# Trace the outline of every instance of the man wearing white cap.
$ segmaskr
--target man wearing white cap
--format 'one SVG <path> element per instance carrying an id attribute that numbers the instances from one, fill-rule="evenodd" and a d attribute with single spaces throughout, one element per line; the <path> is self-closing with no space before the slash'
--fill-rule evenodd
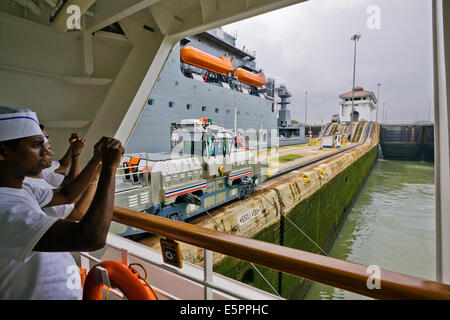
<path id="1" fill-rule="evenodd" d="M 67 176 L 54 172 L 60 165 L 60 161 L 55 161 L 51 159 L 53 152 L 49 151 L 51 153 L 46 162 L 47 162 L 46 168 L 36 175 L 31 177 L 26 176 L 22 184 L 31 188 L 52 189 L 57 188 L 73 180 L 80 172 L 79 156 L 87 140 L 79 137 L 78 134 L 72 134 L 70 140 L 69 138 L 70 145 L 66 154 L 72 155 L 73 161 L 65 161 L 65 164 L 70 164 L 71 166 L 69 173 Z M 91 182 L 88 188 L 76 203 L 75 203 L 54 206 L 42 208 L 47 215 L 76 221 L 80 220 L 87 210 L 91 202 L 96 190 L 99 172 L 99 169 L 94 182 Z M 50 150 L 51 146 L 49 137 L 46 131 L 40 123 L 40 127 L 47 140 L 46 144 Z"/>
<path id="2" fill-rule="evenodd" d="M 45 189 L 35 189 L 21 185 L 25 176 L 34 176 L 45 167 L 49 151 L 44 143 L 44 138 L 35 113 L 28 110 L 0 107 L 0 299 L 80 299 L 82 291 L 77 267 L 69 251 L 90 251 L 99 249 L 104 246 L 112 215 L 114 199 L 115 173 L 124 151 L 119 140 L 104 137 L 95 145 L 93 157 L 76 179 L 60 189 L 55 190 Z M 100 165 L 101 169 L 98 187 L 91 205 L 81 220 L 77 222 L 46 215 L 40 207 L 51 206 L 74 202 L 85 190 Z"/>

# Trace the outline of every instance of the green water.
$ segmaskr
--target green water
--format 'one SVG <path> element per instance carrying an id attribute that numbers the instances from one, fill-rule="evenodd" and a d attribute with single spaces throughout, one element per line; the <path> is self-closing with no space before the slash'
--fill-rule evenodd
<path id="1" fill-rule="evenodd" d="M 432 280 L 436 280 L 435 269 L 435 244 L 434 163 L 402 161 L 378 160 L 375 165 L 353 206 L 333 246 L 329 252 L 329 256 L 366 265 L 376 265 L 383 269 L 399 272 Z M 370 299 L 360 295 L 314 282 L 304 299 Z"/>

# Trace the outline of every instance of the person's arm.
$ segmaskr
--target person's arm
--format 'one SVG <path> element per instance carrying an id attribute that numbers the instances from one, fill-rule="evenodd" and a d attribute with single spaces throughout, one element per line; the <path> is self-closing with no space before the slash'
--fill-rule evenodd
<path id="1" fill-rule="evenodd" d="M 44 207 L 46 207 L 64 204 L 69 204 L 77 202 L 81 196 L 85 191 L 89 185 L 89 183 L 93 181 L 92 179 L 97 171 L 98 167 L 101 163 L 102 157 L 102 146 L 105 139 L 111 139 L 103 137 L 94 147 L 94 152 L 93 156 L 86 166 L 79 175 L 70 182 L 61 188 L 53 190 L 53 197 L 51 201 Z"/>
<path id="2" fill-rule="evenodd" d="M 56 170 L 59 171 L 64 171 L 68 168 L 71 163 L 72 159 L 72 143 L 74 140 L 79 138 L 79 137 L 77 133 L 72 133 L 70 138 L 69 139 L 69 143 L 70 143 L 69 147 L 64 155 L 59 161 L 60 165 Z"/>
<path id="3" fill-rule="evenodd" d="M 69 147 L 64 155 L 59 161 L 60 166 L 54 171 L 60 171 L 62 172 L 66 170 L 67 168 L 71 163 L 71 155 L 72 153 L 70 145 Z"/>
<path id="4" fill-rule="evenodd" d="M 114 202 L 115 180 L 116 171 L 124 151 L 120 141 L 109 138 L 102 138 L 102 165 L 98 187 L 91 205 L 82 219 L 78 222 L 62 219 L 58 220 L 51 226 L 34 247 L 34 251 L 58 252 L 59 251 L 93 251 L 104 247 L 112 217 Z"/>
<path id="5" fill-rule="evenodd" d="M 45 207 L 55 206 L 56 205 L 69 204 L 77 202 L 84 192 L 85 192 L 93 178 L 97 169 L 101 162 L 100 160 L 94 156 L 88 163 L 81 173 L 74 179 L 69 183 L 61 188 L 57 189 L 53 189 L 53 198 Z"/>
<path id="6" fill-rule="evenodd" d="M 76 202 L 74 207 L 70 214 L 66 218 L 66 219 L 75 221 L 79 221 L 83 217 L 87 211 L 92 201 L 96 191 L 98 183 L 100 172 L 101 166 L 99 166 L 97 172 L 96 176 L 94 177 L 94 181 L 90 182 L 90 183 L 87 189 L 83 194 L 80 199 Z"/>
<path id="7" fill-rule="evenodd" d="M 82 138 L 79 138 L 72 140 L 70 145 L 71 155 L 71 159 L 70 169 L 67 175 L 65 176 L 63 182 L 62 180 L 61 186 L 65 186 L 66 185 L 79 175 L 81 171 L 81 164 L 80 157 L 81 151 L 84 147 L 86 142 L 86 139 Z"/>

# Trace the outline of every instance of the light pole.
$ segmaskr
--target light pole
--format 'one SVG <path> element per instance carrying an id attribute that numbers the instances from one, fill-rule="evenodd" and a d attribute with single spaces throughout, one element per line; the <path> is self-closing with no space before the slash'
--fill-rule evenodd
<path id="1" fill-rule="evenodd" d="M 429 106 L 428 117 L 428 121 L 431 121 L 430 114 L 431 116 L 431 101 L 429 101 Z"/>
<path id="2" fill-rule="evenodd" d="M 306 136 L 307 120 L 307 98 L 308 92 L 305 92 L 305 138 Z"/>
<path id="3" fill-rule="evenodd" d="M 377 105 L 376 109 L 377 107 L 376 114 L 376 122 L 378 122 L 378 115 L 379 103 L 380 89 L 381 83 L 378 83 L 377 86 L 378 86 L 377 101 Z"/>
<path id="4" fill-rule="evenodd" d="M 353 118 L 354 108 L 354 101 L 355 83 L 356 63 L 356 46 L 357 42 L 361 37 L 360 33 L 353 35 L 351 38 L 352 41 L 354 41 L 354 58 L 353 73 L 353 77 L 352 96 L 352 105 L 350 117 L 350 143 L 352 138 L 352 135 Z"/>

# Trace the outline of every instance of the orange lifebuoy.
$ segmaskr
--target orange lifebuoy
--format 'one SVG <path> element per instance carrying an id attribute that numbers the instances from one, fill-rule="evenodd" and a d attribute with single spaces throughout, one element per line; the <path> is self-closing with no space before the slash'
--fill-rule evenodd
<path id="1" fill-rule="evenodd" d="M 137 271 L 120 262 L 111 260 L 106 260 L 97 264 L 88 272 L 83 289 L 83 300 L 102 300 L 102 292 L 104 284 L 96 279 L 95 271 L 97 266 L 107 269 L 109 279 L 113 288 L 118 288 L 130 300 L 158 300 L 153 290 L 141 276 Z"/>

